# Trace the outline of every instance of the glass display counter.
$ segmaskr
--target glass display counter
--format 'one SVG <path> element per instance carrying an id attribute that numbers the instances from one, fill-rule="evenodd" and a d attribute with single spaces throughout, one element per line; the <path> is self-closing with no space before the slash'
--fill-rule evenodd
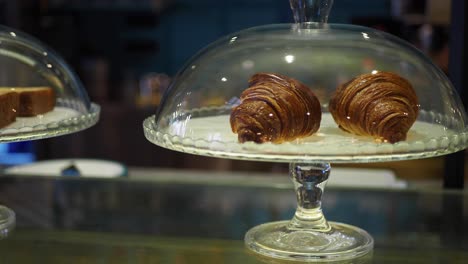
<path id="1" fill-rule="evenodd" d="M 288 219 L 295 213 L 296 199 L 290 195 L 291 184 L 287 177 L 239 175 L 231 173 L 219 173 L 213 174 L 191 171 L 153 171 L 143 175 L 134 175 L 130 169 L 129 176 L 110 179 L 65 177 L 59 178 L 47 177 L 1 175 L 0 180 L 0 199 L 17 213 L 17 228 L 5 239 L 0 241 L 0 263 L 31 263 L 39 260 L 48 263 L 289 263 L 258 257 L 245 248 L 243 240 L 245 232 L 254 226 L 264 222 Z M 371 254 L 344 263 L 417 263 L 438 261 L 442 263 L 463 263 L 468 257 L 468 233 L 464 225 L 468 220 L 468 191 L 444 191 L 439 189 L 389 188 L 347 188 L 329 186 L 327 195 L 323 200 L 325 212 L 330 220 L 349 223 L 367 230 L 374 238 L 375 246 Z M 181 177 L 188 177 L 190 181 L 181 182 Z"/>

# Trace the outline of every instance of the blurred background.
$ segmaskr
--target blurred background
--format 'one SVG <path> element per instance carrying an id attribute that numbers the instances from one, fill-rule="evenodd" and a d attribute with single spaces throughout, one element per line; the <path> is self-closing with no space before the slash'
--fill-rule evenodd
<path id="1" fill-rule="evenodd" d="M 112 160 L 131 168 L 172 168 L 229 171 L 243 171 L 282 172 L 287 170 L 287 164 L 277 164 L 243 161 L 235 161 L 195 156 L 168 150 L 155 146 L 144 138 L 141 122 L 156 111 L 163 92 L 184 62 L 206 45 L 224 35 L 253 26 L 276 23 L 289 23 L 293 21 L 288 0 L 282 0 L 131 0 L 0 0 L 0 23 L 29 33 L 59 52 L 75 70 L 83 82 L 92 101 L 102 105 L 101 121 L 95 126 L 80 133 L 38 141 L 8 144 L 0 144 L 0 165 L 8 166 L 61 158 L 80 158 Z M 426 0 L 335 0 L 329 22 L 364 25 L 386 31 L 410 42 L 431 57 L 435 63 L 448 73 L 450 13 L 450 1 Z M 391 169 L 398 178 L 419 181 L 441 181 L 444 175 L 445 161 L 444 157 L 421 160 L 358 165 L 342 164 L 338 166 L 354 166 Z"/>

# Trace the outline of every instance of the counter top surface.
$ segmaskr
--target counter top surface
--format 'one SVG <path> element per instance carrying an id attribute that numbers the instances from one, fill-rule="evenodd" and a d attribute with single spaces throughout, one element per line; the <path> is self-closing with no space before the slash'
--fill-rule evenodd
<path id="1" fill-rule="evenodd" d="M 296 207 L 295 196 L 291 186 L 278 177 L 254 176 L 250 179 L 228 175 L 224 177 L 193 177 L 193 172 L 174 172 L 160 170 L 152 177 L 147 173 L 142 177 L 123 177 L 110 179 L 69 177 L 19 176 L 0 175 L 0 203 L 14 210 L 17 216 L 16 229 L 6 238 L 0 241 L 0 263 L 226 263 L 278 263 L 252 255 L 243 246 L 243 236 L 247 230 L 261 223 L 290 219 L 293 215 Z M 375 238 L 375 248 L 371 256 L 345 263 L 464 263 L 468 257 L 468 193 L 464 191 L 446 191 L 438 189 L 398 188 L 371 188 L 347 187 L 332 185 L 325 192 L 323 203 L 324 213 L 328 220 L 351 224 L 363 228 Z M 184 173 L 189 181 L 183 181 Z"/>

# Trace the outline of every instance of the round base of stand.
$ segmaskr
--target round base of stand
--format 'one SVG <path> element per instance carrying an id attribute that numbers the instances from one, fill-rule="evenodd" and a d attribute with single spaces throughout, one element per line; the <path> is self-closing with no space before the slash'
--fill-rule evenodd
<path id="1" fill-rule="evenodd" d="M 332 227 L 331 231 L 327 232 L 319 232 L 311 230 L 291 229 L 288 227 L 289 221 L 276 222 L 268 223 L 257 226 L 248 231 L 245 237 L 245 243 L 247 248 L 262 256 L 276 259 L 315 262 L 345 260 L 359 258 L 371 252 L 373 248 L 373 239 L 367 232 L 361 229 L 350 225 L 340 223 L 328 222 Z"/>

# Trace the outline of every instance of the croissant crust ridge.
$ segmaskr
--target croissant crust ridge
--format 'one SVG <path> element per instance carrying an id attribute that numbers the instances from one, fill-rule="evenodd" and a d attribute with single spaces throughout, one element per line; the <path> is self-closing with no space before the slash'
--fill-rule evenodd
<path id="1" fill-rule="evenodd" d="M 329 104 L 329 109 L 335 121 L 342 130 L 358 135 L 371 136 L 379 140 L 392 143 L 398 142 L 406 139 L 407 133 L 416 120 L 419 111 L 418 100 L 417 96 L 411 84 L 404 78 L 394 73 L 388 72 L 378 72 L 373 74 L 363 74 L 339 86 L 332 97 Z"/>
<path id="2" fill-rule="evenodd" d="M 316 96 L 307 86 L 292 78 L 282 75 L 274 73 L 257 73 L 252 76 L 249 81 L 249 87 L 241 93 L 240 97 L 241 103 L 232 109 L 230 120 L 231 127 L 233 132 L 238 134 L 238 141 L 242 143 L 248 141 L 259 143 L 269 142 L 280 143 L 311 135 L 319 129 L 321 118 L 321 109 L 320 104 Z"/>

